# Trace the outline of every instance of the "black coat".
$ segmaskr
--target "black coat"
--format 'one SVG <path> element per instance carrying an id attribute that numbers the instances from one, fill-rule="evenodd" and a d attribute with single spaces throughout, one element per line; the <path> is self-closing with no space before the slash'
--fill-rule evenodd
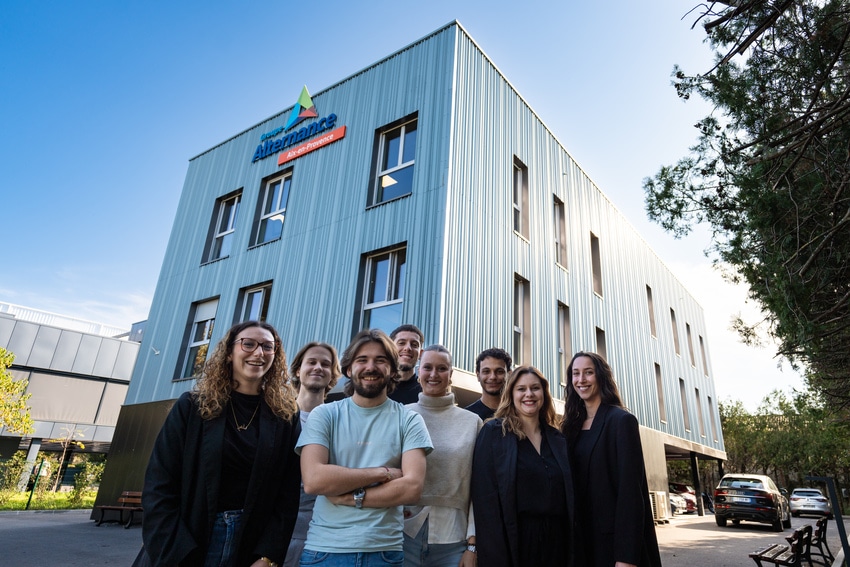
<path id="1" fill-rule="evenodd" d="M 575 486 L 575 491 L 589 500 L 589 517 L 579 519 L 584 529 L 583 544 L 593 546 L 594 566 L 611 567 L 617 560 L 643 567 L 660 567 L 661 563 L 652 515 L 637 419 L 629 412 L 614 406 L 600 405 L 591 428 L 581 434 L 590 436 L 588 441 L 592 448 L 584 470 L 576 476 L 586 479 L 586 486 Z M 572 465 L 579 467 L 578 463 L 574 460 Z"/>
<path id="2" fill-rule="evenodd" d="M 516 494 L 518 439 L 512 432 L 503 436 L 501 427 L 502 419 L 495 419 L 485 423 L 478 436 L 474 451 L 471 486 L 471 495 L 474 511 L 478 566 L 483 567 L 527 567 L 519 565 L 519 535 Z M 543 431 L 563 474 L 569 525 L 574 524 L 574 505 L 573 484 L 565 438 L 555 428 L 545 427 Z M 567 546 L 570 551 L 573 546 L 571 532 L 555 544 Z"/>
<path id="3" fill-rule="evenodd" d="M 202 566 L 215 516 L 221 478 L 221 466 L 226 414 L 207 420 L 202 419 L 190 394 L 185 392 L 177 401 L 168 416 L 156 441 L 147 469 L 142 499 L 144 509 L 143 534 L 144 547 L 154 566 Z M 298 511 L 300 479 L 300 458 L 293 452 L 301 429 L 297 415 L 290 423 L 279 418 L 261 401 L 259 416 L 260 428 L 256 458 L 252 468 L 245 502 L 240 544 L 233 565 L 237 567 L 247 566 L 260 557 L 265 556 L 280 564 L 284 560 Z"/>

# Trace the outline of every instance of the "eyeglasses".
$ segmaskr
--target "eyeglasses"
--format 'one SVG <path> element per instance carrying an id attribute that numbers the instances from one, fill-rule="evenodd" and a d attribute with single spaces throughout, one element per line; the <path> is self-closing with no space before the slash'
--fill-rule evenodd
<path id="1" fill-rule="evenodd" d="M 269 354 L 274 353 L 276 344 L 273 342 L 260 343 L 254 339 L 246 338 L 239 338 L 232 342 L 235 343 L 241 343 L 241 347 L 244 352 L 252 353 L 256 350 L 258 346 L 262 347 L 263 354 Z"/>

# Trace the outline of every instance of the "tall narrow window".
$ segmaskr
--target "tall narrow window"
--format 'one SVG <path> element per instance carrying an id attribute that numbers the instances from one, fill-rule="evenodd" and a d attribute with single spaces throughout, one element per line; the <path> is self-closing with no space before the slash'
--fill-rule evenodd
<path id="1" fill-rule="evenodd" d="M 406 248 L 402 247 L 387 251 L 365 256 L 363 300 L 360 321 L 360 329 L 377 328 L 389 333 L 401 323 L 404 294 L 406 254 Z"/>
<path id="2" fill-rule="evenodd" d="M 388 126 L 377 133 L 377 163 L 370 204 L 378 204 L 412 193 L 416 144 L 417 140 L 417 120 L 415 116 Z"/>
<path id="3" fill-rule="evenodd" d="M 678 355 L 680 355 L 680 345 L 678 329 L 675 311 L 671 307 L 670 311 L 672 332 L 673 336 L 675 352 Z"/>
<path id="4" fill-rule="evenodd" d="M 702 409 L 700 393 L 699 389 L 695 387 L 695 400 L 697 412 L 699 431 L 701 437 L 705 437 L 704 416 Z"/>
<path id="5" fill-rule="evenodd" d="M 709 375 L 707 360 L 707 358 L 704 341 L 702 336 L 700 334 L 699 338 L 699 342 L 704 375 L 707 376 Z"/>
<path id="6" fill-rule="evenodd" d="M 596 352 L 600 355 L 607 360 L 607 346 L 605 334 L 604 330 L 596 326 L 595 332 L 596 346 Z"/>
<path id="7" fill-rule="evenodd" d="M 661 367 L 659 364 L 655 363 L 654 366 L 659 412 L 660 420 L 665 423 L 667 419 L 666 414 L 666 409 L 664 397 L 663 381 Z"/>
<path id="8" fill-rule="evenodd" d="M 563 267 L 567 267 L 567 246 L 565 207 L 563 202 L 554 195 L 554 226 L 555 254 L 556 262 Z"/>
<path id="9" fill-rule="evenodd" d="M 715 413 L 713 405 L 712 398 L 708 395 L 707 399 L 709 415 L 709 420 L 711 424 L 711 429 L 714 442 L 718 441 L 717 424 L 715 418 Z"/>
<path id="10" fill-rule="evenodd" d="M 514 230 L 525 238 L 529 240 L 529 212 L 528 208 L 529 200 L 528 193 L 529 189 L 528 184 L 528 169 L 518 158 L 514 157 L 513 170 L 513 220 Z"/>
<path id="11" fill-rule="evenodd" d="M 559 382 L 562 388 L 566 388 L 570 387 L 571 379 L 567 374 L 569 363 L 572 357 L 571 342 L 570 311 L 568 306 L 559 302 L 557 304 L 557 328 L 558 334 L 557 338 L 558 350 L 558 376 Z M 560 394 L 564 395 L 563 389 Z"/>
<path id="12" fill-rule="evenodd" d="M 187 378 L 200 375 L 203 369 L 208 354 L 210 339 L 213 331 L 218 303 L 218 299 L 193 304 L 191 324 L 188 333 L 188 341 L 184 347 L 185 355 L 182 366 L 182 370 L 179 375 L 180 378 Z"/>
<path id="13" fill-rule="evenodd" d="M 286 174 L 269 180 L 264 183 L 260 198 L 257 231 L 255 244 L 260 244 L 272 241 L 281 237 L 292 177 L 291 171 Z"/>
<path id="14" fill-rule="evenodd" d="M 679 378 L 679 386 L 681 402 L 683 419 L 684 426 L 686 431 L 690 431 L 690 423 L 686 392 L 685 384 L 683 379 Z"/>
<path id="15" fill-rule="evenodd" d="M 686 337 L 688 345 L 691 366 L 695 367 L 696 365 L 695 355 L 693 345 L 691 329 L 690 324 L 686 322 Z"/>
<path id="16" fill-rule="evenodd" d="M 252 320 L 259 321 L 266 321 L 267 319 L 272 284 L 271 282 L 241 289 L 238 299 L 239 309 L 236 319 L 234 323 Z"/>
<path id="17" fill-rule="evenodd" d="M 514 333 L 513 355 L 517 364 L 528 364 L 531 360 L 531 315 L 530 284 L 527 280 L 515 275 L 514 290 L 514 319 L 513 323 Z"/>
<path id="18" fill-rule="evenodd" d="M 218 199 L 212 220 L 211 239 L 208 245 L 208 252 L 204 260 L 208 262 L 229 256 L 232 247 L 241 195 L 240 193 Z"/>
<path id="19" fill-rule="evenodd" d="M 647 284 L 646 289 L 647 299 L 647 303 L 649 318 L 651 337 L 657 337 L 656 323 L 655 318 L 654 310 L 654 306 L 651 287 Z"/>
<path id="20" fill-rule="evenodd" d="M 603 293 L 601 263 L 600 246 L 598 237 L 592 233 L 590 234 L 591 247 L 592 273 L 593 281 L 593 291 L 601 297 Z"/>

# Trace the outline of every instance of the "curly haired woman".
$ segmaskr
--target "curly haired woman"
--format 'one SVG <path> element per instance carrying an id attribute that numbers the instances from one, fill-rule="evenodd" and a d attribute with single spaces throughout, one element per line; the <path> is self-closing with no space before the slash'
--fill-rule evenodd
<path id="1" fill-rule="evenodd" d="M 156 441 L 147 469 L 143 494 L 145 513 L 143 525 L 144 550 L 153 565 L 263 567 L 274 567 L 284 559 L 298 510 L 300 475 L 300 461 L 294 450 L 300 431 L 294 392 L 288 384 L 285 355 L 277 331 L 268 323 L 249 321 L 234 325 L 215 349 L 193 391 L 182 394 L 171 410 Z"/>

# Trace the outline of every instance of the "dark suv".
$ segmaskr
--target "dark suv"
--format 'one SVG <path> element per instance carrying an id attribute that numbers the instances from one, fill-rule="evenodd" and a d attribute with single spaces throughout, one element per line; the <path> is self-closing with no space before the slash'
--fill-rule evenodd
<path id="1" fill-rule="evenodd" d="M 791 515 L 788 500 L 768 476 L 745 474 L 727 474 L 721 480 L 714 493 L 715 523 L 721 527 L 725 527 L 729 519 L 736 525 L 742 520 L 752 521 L 771 524 L 775 532 L 791 527 Z"/>

